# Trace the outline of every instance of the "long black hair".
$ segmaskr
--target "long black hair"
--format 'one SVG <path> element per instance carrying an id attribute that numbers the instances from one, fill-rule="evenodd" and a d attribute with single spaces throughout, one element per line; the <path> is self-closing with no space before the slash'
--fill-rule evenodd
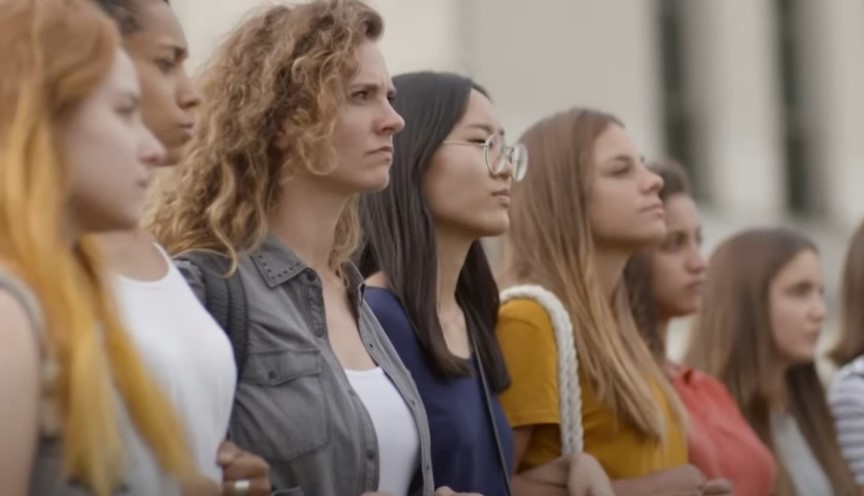
<path id="1" fill-rule="evenodd" d="M 471 370 L 462 359 L 449 352 L 437 313 L 437 252 L 433 219 L 427 202 L 422 193 L 422 184 L 434 154 L 465 113 L 472 90 L 488 95 L 485 90 L 470 79 L 452 73 L 416 72 L 396 76 L 393 81 L 397 92 L 394 108 L 406 121 L 405 129 L 394 137 L 394 156 L 389 187 L 381 192 L 364 195 L 361 201 L 361 217 L 365 240 L 358 262 L 365 278 L 380 271 L 386 276 L 391 290 L 403 305 L 422 347 L 439 373 L 447 377 L 464 377 L 470 375 Z M 499 304 L 498 287 L 481 243 L 478 239 L 471 245 L 457 283 L 456 299 L 465 314 L 468 332 L 472 334 L 492 390 L 499 393 L 509 385 L 509 378 L 501 351 L 495 336 L 495 328 Z"/>

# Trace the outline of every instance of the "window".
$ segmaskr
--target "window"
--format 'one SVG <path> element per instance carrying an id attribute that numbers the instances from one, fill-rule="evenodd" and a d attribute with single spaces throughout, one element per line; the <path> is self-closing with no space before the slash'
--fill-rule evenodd
<path id="1" fill-rule="evenodd" d="M 810 177 L 810 152 L 804 103 L 803 84 L 801 61 L 801 40 L 799 27 L 802 13 L 799 0 L 774 0 L 777 17 L 778 59 L 780 66 L 781 85 L 780 89 L 782 100 L 781 114 L 783 130 L 783 142 L 786 164 L 786 192 L 787 206 L 793 214 L 805 214 L 814 213 L 817 209 L 816 192 Z"/>
<path id="2" fill-rule="evenodd" d="M 693 124 L 689 106 L 684 47 L 684 14 L 682 0 L 658 0 L 659 27 L 662 82 L 662 101 L 664 112 L 664 128 L 666 153 L 669 157 L 680 161 L 687 170 L 690 176 L 695 195 L 699 198 L 703 197 L 698 176 L 699 170 L 693 148 L 692 132 Z"/>

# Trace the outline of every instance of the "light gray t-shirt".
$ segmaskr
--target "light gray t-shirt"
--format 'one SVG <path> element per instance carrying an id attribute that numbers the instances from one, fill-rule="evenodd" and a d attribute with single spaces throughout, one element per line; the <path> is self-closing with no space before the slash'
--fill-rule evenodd
<path id="1" fill-rule="evenodd" d="M 152 453 L 138 434 L 126 407 L 117 393 L 117 419 L 123 441 L 126 455 L 123 487 L 115 492 L 115 496 L 151 496 L 155 495 L 180 496 L 179 486 L 161 471 Z M 57 436 L 55 427 L 50 425 L 51 412 L 44 411 L 54 407 L 53 398 L 43 394 L 40 416 L 43 420 L 38 447 L 32 470 L 29 496 L 87 496 L 91 494 L 86 488 L 63 477 L 63 462 L 62 439 Z M 42 315 L 36 298 L 21 282 L 6 273 L 0 272 L 0 291 L 4 291 L 18 299 L 30 318 L 33 326 L 40 334 L 36 337 L 41 343 Z M 44 378 L 50 380 L 49 373 L 53 366 L 48 356 L 42 353 L 42 369 Z"/>
<path id="2" fill-rule="evenodd" d="M 834 496 L 833 490 L 830 482 L 819 462 L 813 454 L 796 421 L 793 416 L 787 413 L 779 413 L 772 416 L 772 430 L 776 451 L 790 475 L 797 495 L 802 496 Z"/>

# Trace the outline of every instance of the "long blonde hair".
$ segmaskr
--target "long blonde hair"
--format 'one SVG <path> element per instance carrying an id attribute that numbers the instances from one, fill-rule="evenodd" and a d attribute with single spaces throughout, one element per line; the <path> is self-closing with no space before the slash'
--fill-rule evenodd
<path id="1" fill-rule="evenodd" d="M 121 480 L 124 449 L 118 425 L 114 384 L 128 407 L 135 426 L 152 449 L 162 468 L 182 481 L 194 475 L 182 429 L 169 404 L 151 380 L 127 333 L 122 329 L 103 280 L 102 266 L 93 245 L 78 240 L 70 250 L 67 230 L 68 168 L 59 145 L 58 128 L 108 75 L 116 59 L 119 40 L 114 24 L 88 0 L 5 0 L 0 5 L 0 65 L 4 77 L 0 78 L 0 262 L 33 289 L 45 314 L 44 348 L 60 367 L 56 395 L 64 452 L 64 467 L 69 476 L 82 482 L 99 496 L 108 496 Z"/>
<path id="2" fill-rule="evenodd" d="M 609 114 L 587 109 L 573 109 L 541 120 L 526 131 L 521 140 L 527 148 L 533 167 L 523 182 L 514 184 L 512 190 L 511 225 L 503 247 L 503 286 L 520 283 L 540 284 L 556 294 L 570 314 L 574 327 L 574 338 L 580 358 L 581 369 L 603 403 L 650 438 L 659 441 L 665 438 L 666 427 L 663 413 L 652 393 L 651 383 L 660 387 L 678 420 L 683 422 L 684 414 L 677 397 L 640 336 L 633 319 L 623 280 L 615 291 L 612 304 L 605 300 L 594 264 L 595 249 L 587 210 L 595 141 L 610 125 L 621 125 L 619 120 Z"/>
<path id="3" fill-rule="evenodd" d="M 345 99 L 345 84 L 358 68 L 354 50 L 365 40 L 377 40 L 383 32 L 383 19 L 373 10 L 358 0 L 320 0 L 296 6 L 274 6 L 244 22 L 224 43 L 207 66 L 202 83 L 203 104 L 200 111 L 201 120 L 187 157 L 161 187 L 153 214 L 147 221 L 148 227 L 171 254 L 192 250 L 209 250 L 229 256 L 236 267 L 239 252 L 255 250 L 268 234 L 267 215 L 279 200 L 284 181 L 300 169 L 326 176 L 335 166 L 331 141 L 339 108 Z M 353 198 L 337 223 L 335 245 L 330 255 L 331 267 L 338 269 L 356 250 L 359 243 L 358 201 Z M 273 142 L 278 137 L 288 144 L 286 153 L 277 149 Z"/>

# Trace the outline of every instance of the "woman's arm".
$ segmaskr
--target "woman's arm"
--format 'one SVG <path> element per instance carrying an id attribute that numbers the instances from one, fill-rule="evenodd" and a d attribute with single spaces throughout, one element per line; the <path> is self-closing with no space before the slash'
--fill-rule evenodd
<path id="1" fill-rule="evenodd" d="M 562 471 L 561 464 L 556 460 L 550 463 L 529 471 L 515 474 L 512 479 L 512 488 L 514 496 L 567 496 L 566 481 L 566 470 Z M 534 426 L 513 428 L 514 452 L 514 457 L 516 468 L 520 465 L 526 451 L 534 430 Z"/>
<path id="2" fill-rule="evenodd" d="M 829 394 L 829 404 L 834 418 L 838 441 L 843 455 L 860 488 L 860 493 L 864 496 L 864 437 L 859 435 L 864 431 L 864 377 L 853 373 L 838 376 L 831 388 Z"/>
<path id="3" fill-rule="evenodd" d="M 514 475 L 512 485 L 514 496 L 614 496 L 610 483 L 602 469 L 592 456 L 582 453 L 560 457 L 550 462 L 526 471 Z M 517 461 L 517 467 L 523 457 L 534 429 L 533 425 L 514 429 L 514 456 Z"/>
<path id="4" fill-rule="evenodd" d="M 731 488 L 725 481 L 707 481 L 701 472 L 693 466 L 688 465 L 653 473 L 643 477 L 610 481 L 596 460 L 588 454 L 581 453 L 562 457 L 530 470 L 515 474 L 513 478 L 513 496 L 581 496 L 585 495 L 600 496 L 612 495 L 621 496 L 656 496 L 673 495 L 677 496 L 732 495 Z M 514 428 L 514 457 L 518 466 L 528 446 L 534 426 Z M 703 492 L 707 487 L 711 492 Z"/>
<path id="5" fill-rule="evenodd" d="M 3 493 L 12 496 L 25 496 L 28 492 L 29 482 L 38 439 L 38 431 L 40 383 L 39 348 L 35 330 L 21 304 L 7 292 L 0 291 L 0 314 L 2 318 L 0 333 L 3 337 L 3 344 L 0 348 L 0 444 L 3 448 L 3 454 L 0 458 L 0 480 L 4 488 Z"/>

